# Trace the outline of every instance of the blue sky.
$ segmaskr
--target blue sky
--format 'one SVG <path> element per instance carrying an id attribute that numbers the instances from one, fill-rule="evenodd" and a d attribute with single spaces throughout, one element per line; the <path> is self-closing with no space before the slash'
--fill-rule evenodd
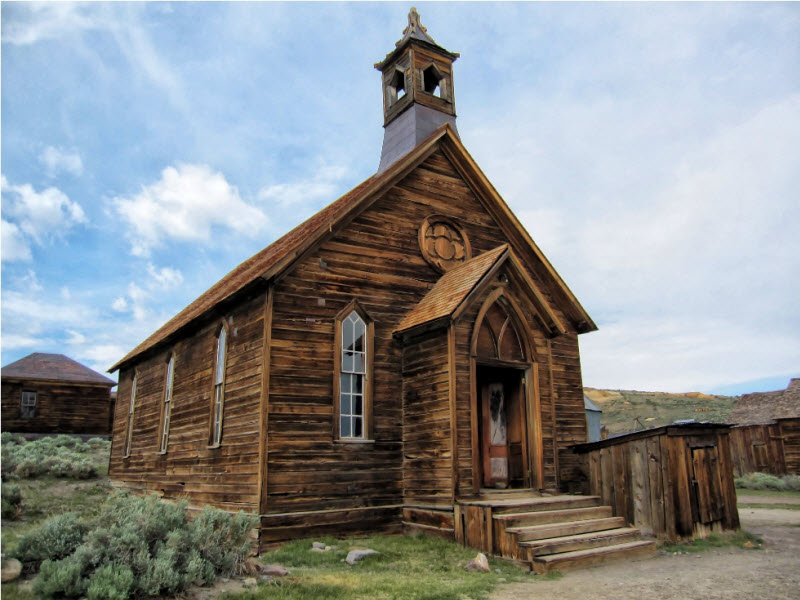
<path id="1" fill-rule="evenodd" d="M 418 3 L 423 23 L 437 43 L 460 54 L 454 76 L 459 131 L 464 143 L 601 328 L 580 338 L 585 385 L 610 388 L 737 393 L 782 388 L 800 372 L 800 44 L 800 5 L 792 3 L 629 4 L 523 3 Z M 35 351 L 62 352 L 102 372 L 241 261 L 375 172 L 383 133 L 379 74 L 372 68 L 400 39 L 410 3 L 28 3 L 2 2 L 2 365 Z"/>

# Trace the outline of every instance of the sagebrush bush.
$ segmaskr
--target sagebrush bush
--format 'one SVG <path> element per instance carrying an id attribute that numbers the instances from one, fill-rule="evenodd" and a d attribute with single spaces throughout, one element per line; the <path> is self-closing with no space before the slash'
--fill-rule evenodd
<path id="1" fill-rule="evenodd" d="M 2 472 L 4 477 L 13 476 L 24 478 L 32 478 L 45 475 L 78 479 L 85 479 L 97 476 L 97 467 L 89 460 L 88 454 L 94 447 L 75 437 L 63 435 L 42 438 L 29 442 L 22 439 L 3 438 L 2 453 Z"/>
<path id="2" fill-rule="evenodd" d="M 207 507 L 192 521 L 187 518 L 186 503 L 172 504 L 160 501 L 154 496 L 144 498 L 125 494 L 118 494 L 111 497 L 68 556 L 41 556 L 42 566 L 35 588 L 37 595 L 44 598 L 88 596 L 89 600 L 102 599 L 116 600 L 132 597 L 175 595 L 192 584 L 211 584 L 218 574 L 231 574 L 239 570 L 250 549 L 249 531 L 257 524 L 257 517 L 241 513 L 234 515 Z"/>
<path id="3" fill-rule="evenodd" d="M 74 553 L 81 544 L 89 528 L 87 524 L 73 513 L 65 513 L 47 520 L 39 527 L 29 532 L 21 537 L 13 555 L 27 566 L 35 568 L 44 560 L 57 561 L 63 559 Z"/>
<path id="4" fill-rule="evenodd" d="M 2 518 L 7 519 L 13 519 L 18 515 L 22 500 L 21 490 L 19 485 L 14 483 L 3 483 L 1 492 L 2 500 Z"/>
<path id="5" fill-rule="evenodd" d="M 761 490 L 790 491 L 800 491 L 800 476 L 796 475 L 786 475 L 779 477 L 769 474 L 756 472 L 746 474 L 741 477 L 734 478 L 735 487 L 742 489 Z"/>

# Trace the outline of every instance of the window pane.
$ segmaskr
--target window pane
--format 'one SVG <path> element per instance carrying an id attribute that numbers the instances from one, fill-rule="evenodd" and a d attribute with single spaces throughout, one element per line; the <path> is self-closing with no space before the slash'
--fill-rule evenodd
<path id="1" fill-rule="evenodd" d="M 225 365 L 226 341 L 226 330 L 222 328 L 219 335 L 217 348 L 216 365 L 216 372 L 215 383 L 221 383 L 223 380 Z"/>
<path id="2" fill-rule="evenodd" d="M 173 381 L 174 358 L 170 358 L 167 369 L 165 389 L 165 402 L 169 402 L 171 397 Z"/>
<path id="3" fill-rule="evenodd" d="M 342 350 L 352 350 L 353 342 L 353 325 L 351 320 L 348 318 L 342 322 Z"/>
<path id="4" fill-rule="evenodd" d="M 353 417 L 352 422 L 353 420 L 353 437 L 359 437 L 357 438 L 363 437 L 362 420 L 360 417 Z"/>
<path id="5" fill-rule="evenodd" d="M 353 409 L 351 414 L 356 415 L 363 415 L 363 397 L 359 395 L 360 396 L 353 396 Z"/>
<path id="6" fill-rule="evenodd" d="M 340 437 L 344 438 L 351 437 L 350 417 L 342 416 L 340 419 Z"/>
<path id="7" fill-rule="evenodd" d="M 365 323 L 359 317 L 354 326 L 354 350 L 360 352 L 365 351 L 365 342 L 366 330 Z"/>
<path id="8" fill-rule="evenodd" d="M 364 375 L 352 375 L 353 380 L 353 386 L 352 393 L 363 394 L 363 387 Z"/>
<path id="9" fill-rule="evenodd" d="M 342 394 L 340 398 L 340 415 L 348 415 L 352 414 L 351 411 L 352 405 L 351 398 L 352 398 L 350 394 Z"/>
<path id="10" fill-rule="evenodd" d="M 340 393 L 342 394 L 351 393 L 352 389 L 352 381 L 353 375 L 345 373 L 340 373 Z"/>
<path id="11" fill-rule="evenodd" d="M 342 370 L 346 372 L 353 372 L 354 360 L 354 356 L 352 352 L 343 352 L 342 359 Z"/>
<path id="12" fill-rule="evenodd" d="M 365 372 L 364 365 L 364 353 L 354 353 L 352 357 L 352 372 L 363 373 Z"/>

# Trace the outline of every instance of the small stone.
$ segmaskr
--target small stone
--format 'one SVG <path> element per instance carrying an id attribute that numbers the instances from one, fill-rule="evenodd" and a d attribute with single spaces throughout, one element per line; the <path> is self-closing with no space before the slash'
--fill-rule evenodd
<path id="1" fill-rule="evenodd" d="M 502 570 L 498 568 L 498 569 L 493 570 L 498 574 L 502 574 Z"/>
<path id="2" fill-rule="evenodd" d="M 482 553 L 478 553 L 465 567 L 467 571 L 487 572 L 491 571 L 488 561 L 487 557 Z"/>
<path id="3" fill-rule="evenodd" d="M 323 553 L 326 551 L 324 549 L 320 548 L 311 548 L 310 552 Z"/>
<path id="4" fill-rule="evenodd" d="M 744 543 L 743 546 L 745 548 L 751 549 L 756 547 L 755 544 L 754 545 L 752 541 L 748 541 Z"/>
<path id="5" fill-rule="evenodd" d="M 261 570 L 261 574 L 276 577 L 281 577 L 289 575 L 290 571 L 280 565 L 276 564 L 270 564 L 266 565 L 262 565 Z"/>
<path id="6" fill-rule="evenodd" d="M 345 560 L 348 564 L 353 565 L 355 564 L 367 556 L 372 555 L 378 554 L 379 553 L 371 549 L 356 549 L 349 552 Z"/>
<path id="7" fill-rule="evenodd" d="M 228 584 L 230 580 L 227 578 L 221 578 L 221 583 Z"/>
<path id="8" fill-rule="evenodd" d="M 256 586 L 257 582 L 256 578 L 252 577 L 248 577 L 243 580 L 243 585 L 246 587 Z"/>
<path id="9" fill-rule="evenodd" d="M 312 549 L 317 549 L 324 550 L 326 546 L 324 543 L 318 542 L 313 542 L 312 545 Z"/>
<path id="10" fill-rule="evenodd" d="M 22 570 L 22 563 L 14 558 L 3 561 L 2 566 L 2 583 L 13 581 L 20 577 Z"/>
<path id="11" fill-rule="evenodd" d="M 268 575 L 261 575 L 259 578 L 259 582 L 263 583 L 267 583 L 271 581 L 273 578 L 272 576 Z"/>
<path id="12" fill-rule="evenodd" d="M 500 578 L 496 581 L 498 581 L 498 583 L 506 583 L 507 581 L 507 579 L 505 578 Z"/>

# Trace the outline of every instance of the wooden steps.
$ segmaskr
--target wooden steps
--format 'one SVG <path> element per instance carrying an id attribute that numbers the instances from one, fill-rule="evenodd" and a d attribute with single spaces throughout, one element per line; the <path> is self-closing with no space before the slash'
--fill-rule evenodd
<path id="1" fill-rule="evenodd" d="M 615 560 L 647 557 L 657 552 L 654 540 L 643 539 L 640 530 L 626 525 L 623 517 L 614 517 L 612 508 L 601 504 L 598 496 L 574 496 L 570 495 L 540 496 L 520 492 L 516 494 L 493 495 L 489 493 L 460 503 L 473 508 L 479 508 L 490 527 L 490 540 L 485 540 L 485 549 L 505 557 L 529 562 L 536 573 L 545 573 L 551 570 L 566 570 L 602 564 Z"/>

